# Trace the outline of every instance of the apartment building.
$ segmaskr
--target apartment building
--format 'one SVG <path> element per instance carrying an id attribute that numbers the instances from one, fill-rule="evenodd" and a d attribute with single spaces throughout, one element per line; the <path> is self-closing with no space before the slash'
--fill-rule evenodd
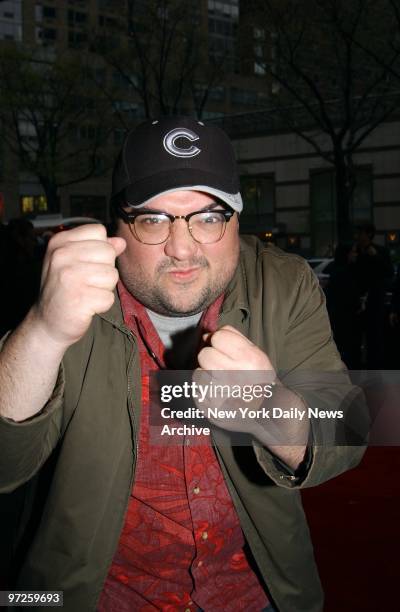
<path id="1" fill-rule="evenodd" d="M 233 139 L 241 176 L 243 197 L 246 203 L 242 219 L 243 232 L 259 234 L 262 238 L 274 241 L 279 247 L 309 256 L 331 257 L 337 240 L 336 215 L 336 200 L 334 167 L 322 158 L 306 141 L 296 134 L 277 127 L 270 112 L 262 112 L 225 118 L 220 123 Z M 349 217 L 354 225 L 373 222 L 377 229 L 376 242 L 387 246 L 396 260 L 400 259 L 400 122 L 396 117 L 377 126 L 362 143 L 353 158 L 356 174 L 356 185 Z"/>
<path id="2" fill-rule="evenodd" d="M 249 70 L 240 54 L 241 16 L 239 0 L 226 0 L 222 2 L 211 0 L 171 0 L 167 2 L 159 0 L 67 0 L 8 0 L 0 3 L 0 51 L 13 45 L 31 50 L 32 57 L 51 64 L 57 58 L 75 55 L 82 63 L 82 70 L 89 71 L 102 91 L 111 92 L 112 108 L 102 119 L 103 125 L 111 129 L 98 155 L 103 170 L 80 182 L 61 180 L 62 186 L 58 188 L 58 207 L 64 215 L 90 215 L 106 220 L 111 161 L 127 129 L 149 116 L 155 116 L 164 112 L 179 112 L 183 114 L 201 114 L 203 121 L 263 108 L 268 100 L 269 85 L 263 75 L 258 74 L 255 67 Z M 196 36 L 197 52 L 201 68 L 192 73 L 192 81 L 178 101 L 172 106 L 171 97 L 180 86 L 180 74 L 169 72 L 171 88 L 159 95 L 157 77 L 154 81 L 150 93 L 142 90 L 142 75 L 124 64 L 123 69 L 112 60 L 124 46 L 129 36 L 137 36 L 138 44 L 135 48 L 139 59 L 141 52 L 147 62 L 159 52 L 156 31 L 158 22 L 171 23 L 181 9 L 185 11 L 188 27 L 192 28 L 186 36 L 182 29 L 182 37 L 172 45 L 170 66 L 174 63 L 174 48 L 176 54 L 175 63 L 178 67 L 184 53 L 192 53 L 189 36 Z M 49 206 L 43 185 L 35 172 L 25 167 L 16 151 L 11 151 L 3 140 L 0 150 L 0 197 L 5 219 L 48 212 Z M 88 146 L 95 139 L 97 127 L 89 121 L 82 122 L 71 120 L 70 125 L 70 139 Z M 23 137 L 28 134 L 31 146 L 35 138 L 34 128 L 25 120 Z M 99 42 L 104 42 L 103 55 L 99 51 Z M 156 97 L 165 99 L 155 103 Z M 147 105 L 150 96 L 152 106 Z"/>

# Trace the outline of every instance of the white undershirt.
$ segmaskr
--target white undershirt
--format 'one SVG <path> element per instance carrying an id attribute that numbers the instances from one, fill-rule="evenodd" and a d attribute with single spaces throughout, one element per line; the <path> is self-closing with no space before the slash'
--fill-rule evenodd
<path id="1" fill-rule="evenodd" d="M 191 369 L 193 366 L 193 358 L 198 346 L 201 331 L 198 325 L 202 312 L 190 316 L 174 317 L 159 314 L 149 309 L 146 309 L 149 317 L 158 333 L 166 349 L 166 361 L 168 366 L 177 369 Z"/>

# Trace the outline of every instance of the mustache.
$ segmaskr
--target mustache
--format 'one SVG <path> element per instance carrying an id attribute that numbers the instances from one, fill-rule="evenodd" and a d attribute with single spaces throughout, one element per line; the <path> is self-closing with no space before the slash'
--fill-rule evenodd
<path id="1" fill-rule="evenodd" d="M 158 264 L 156 269 L 157 273 L 162 273 L 174 271 L 185 270 L 191 268 L 208 268 L 209 264 L 208 260 L 203 256 L 198 256 L 183 262 L 174 260 L 173 258 L 167 258 Z"/>

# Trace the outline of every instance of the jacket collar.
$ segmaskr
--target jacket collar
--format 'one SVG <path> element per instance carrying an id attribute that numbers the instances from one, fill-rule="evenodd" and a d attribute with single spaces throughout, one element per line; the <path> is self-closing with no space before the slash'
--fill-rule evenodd
<path id="1" fill-rule="evenodd" d="M 249 306 L 247 286 L 247 280 L 242 257 L 240 257 L 239 262 L 234 275 L 227 288 L 224 302 L 222 308 L 222 313 L 226 314 L 235 310 L 240 310 L 249 315 L 250 310 Z"/>
<path id="2" fill-rule="evenodd" d="M 231 325 L 246 335 L 249 328 L 250 314 L 250 310 L 248 298 L 247 279 L 242 254 L 242 252 L 234 276 L 228 286 L 224 302 L 221 311 L 219 321 L 219 326 L 226 325 Z"/>
<path id="3" fill-rule="evenodd" d="M 131 334 L 129 328 L 125 325 L 123 317 L 122 309 L 117 290 L 115 287 L 114 292 L 114 302 L 110 309 L 106 312 L 99 315 L 101 319 L 106 321 L 123 332 L 129 335 Z"/>

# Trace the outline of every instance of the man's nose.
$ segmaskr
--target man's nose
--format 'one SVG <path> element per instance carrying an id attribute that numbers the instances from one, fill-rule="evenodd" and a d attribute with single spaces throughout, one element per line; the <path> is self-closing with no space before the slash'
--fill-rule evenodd
<path id="1" fill-rule="evenodd" d="M 171 225 L 169 237 L 165 244 L 164 251 L 167 256 L 180 260 L 186 260 L 194 255 L 198 250 L 198 245 L 191 236 L 187 222 L 183 219 L 176 219 Z"/>

